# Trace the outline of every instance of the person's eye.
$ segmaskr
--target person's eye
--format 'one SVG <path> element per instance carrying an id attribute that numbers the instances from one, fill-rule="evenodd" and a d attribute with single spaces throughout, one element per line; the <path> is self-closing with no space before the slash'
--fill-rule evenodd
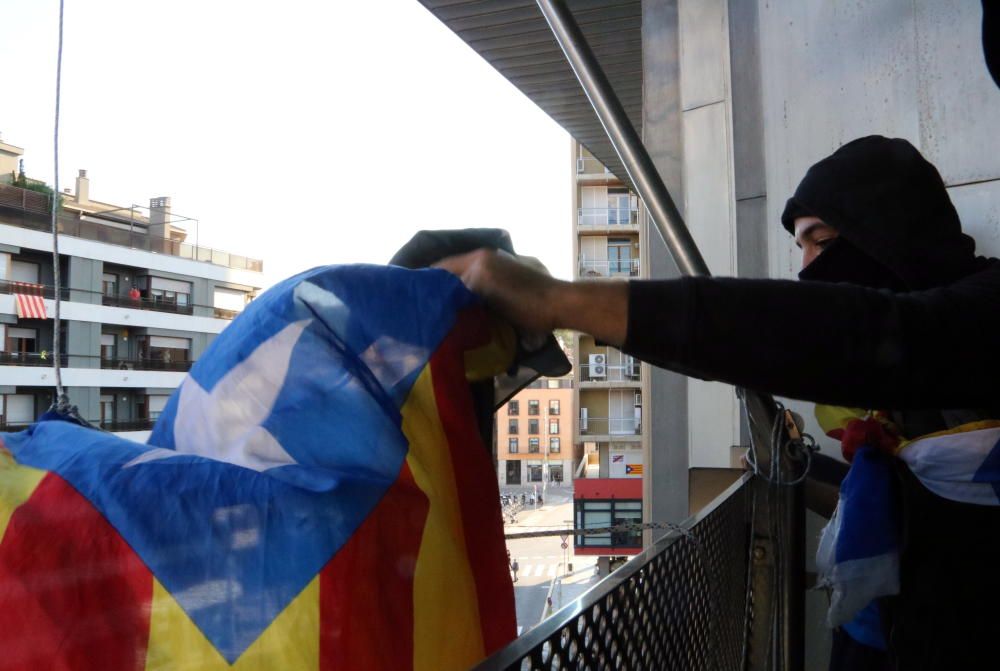
<path id="1" fill-rule="evenodd" d="M 827 238 L 825 239 L 818 240 L 814 243 L 822 249 L 826 249 L 836 238 Z"/>

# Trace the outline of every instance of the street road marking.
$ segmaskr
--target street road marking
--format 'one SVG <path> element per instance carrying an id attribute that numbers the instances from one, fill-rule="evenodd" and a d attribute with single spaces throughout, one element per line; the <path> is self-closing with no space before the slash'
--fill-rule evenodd
<path id="1" fill-rule="evenodd" d="M 549 566 L 548 576 L 551 577 L 555 577 L 558 564 L 554 564 Z"/>
<path id="2" fill-rule="evenodd" d="M 525 564 L 521 569 L 521 574 L 525 577 L 529 577 L 532 566 L 532 564 Z"/>
<path id="3" fill-rule="evenodd" d="M 536 566 L 535 575 L 535 577 L 539 577 L 543 574 L 545 567 L 542 563 Z"/>

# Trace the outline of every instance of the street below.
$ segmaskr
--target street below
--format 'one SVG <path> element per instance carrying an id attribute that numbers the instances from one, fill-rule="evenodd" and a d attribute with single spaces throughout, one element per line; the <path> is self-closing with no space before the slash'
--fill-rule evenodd
<path id="1" fill-rule="evenodd" d="M 514 585 L 517 615 L 518 635 L 522 634 L 538 624 L 544 614 L 553 613 L 585 592 L 597 582 L 595 575 L 596 558 L 591 556 L 575 556 L 573 552 L 573 537 L 565 537 L 566 549 L 562 548 L 563 538 L 560 534 L 548 537 L 508 540 L 507 545 L 511 560 L 517 562 L 518 569 Z M 505 534 L 572 528 L 573 510 L 572 487 L 560 486 L 548 486 L 541 505 L 527 504 L 516 516 L 516 521 L 505 525 Z M 519 495 L 524 492 L 529 498 L 533 492 L 531 487 L 507 487 L 504 492 Z M 551 605 L 546 602 L 551 588 Z"/>

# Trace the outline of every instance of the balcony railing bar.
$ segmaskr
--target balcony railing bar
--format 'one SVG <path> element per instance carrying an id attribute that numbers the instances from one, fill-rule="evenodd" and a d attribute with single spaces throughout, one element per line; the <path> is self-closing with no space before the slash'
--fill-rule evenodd
<path id="1" fill-rule="evenodd" d="M 606 228 L 623 227 L 638 228 L 638 210 L 633 208 L 604 207 L 606 208 L 578 208 L 578 228 Z"/>
<path id="2" fill-rule="evenodd" d="M 632 365 L 607 365 L 599 367 L 606 371 L 606 375 L 598 377 L 591 374 L 592 365 L 588 364 L 583 364 L 579 365 L 581 382 L 636 382 L 641 380 L 641 368 L 638 362 Z"/>
<path id="3" fill-rule="evenodd" d="M 641 422 L 634 417 L 605 418 L 593 417 L 585 417 L 580 416 L 580 435 L 639 435 L 641 432 Z"/>
<path id="4" fill-rule="evenodd" d="M 580 260 L 578 267 L 579 277 L 638 277 L 640 270 L 639 259 L 630 259 L 632 260 L 612 261 L 594 261 Z"/>
<path id="5" fill-rule="evenodd" d="M 158 359 L 132 358 L 106 358 L 98 355 L 65 353 L 61 355 L 60 365 L 64 368 L 71 368 L 70 359 L 80 359 L 99 360 L 102 369 L 183 372 L 188 372 L 195 361 L 185 360 L 165 361 Z M 49 352 L 0 352 L 0 366 L 20 366 L 47 367 L 52 365 L 53 355 Z"/>
<path id="6" fill-rule="evenodd" d="M 147 297 L 133 299 L 126 295 L 110 295 L 94 290 L 62 287 L 60 291 L 60 296 L 63 301 L 71 301 L 74 293 L 101 297 L 101 305 L 192 315 L 194 308 L 212 309 L 214 317 L 224 319 L 233 319 L 240 312 L 195 303 L 183 304 L 176 304 L 159 302 Z M 0 280 L 0 293 L 12 294 L 26 291 L 51 299 L 55 297 L 55 287 L 51 285 L 38 284 L 38 293 L 32 292 L 30 287 L 26 287 L 25 283 L 21 283 L 4 280 Z"/>

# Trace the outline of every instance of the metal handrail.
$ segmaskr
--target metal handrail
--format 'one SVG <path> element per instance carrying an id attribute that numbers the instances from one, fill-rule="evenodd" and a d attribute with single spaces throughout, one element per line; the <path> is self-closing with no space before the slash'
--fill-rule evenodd
<path id="1" fill-rule="evenodd" d="M 537 5 L 620 159 L 629 178 L 645 206 L 651 222 L 660 234 L 681 274 L 698 277 L 710 276 L 708 267 L 658 171 L 583 33 L 564 0 L 536 0 Z M 754 586 L 760 597 L 754 604 L 754 617 L 774 624 L 773 634 L 781 639 L 773 666 L 777 669 L 800 669 L 804 664 L 804 493 L 800 484 L 784 488 L 775 494 L 774 514 L 767 506 L 759 507 L 756 519 L 760 536 L 755 550 L 768 557 L 775 556 L 775 549 L 781 545 L 781 564 L 777 571 L 754 571 Z M 772 460 L 770 430 L 777 414 L 776 404 L 769 395 L 751 390 L 740 390 L 750 425 L 752 442 L 763 468 L 768 468 Z M 756 669 L 763 666 L 766 656 L 761 638 L 754 647 L 758 652 L 751 665 Z"/>
<path id="2" fill-rule="evenodd" d="M 677 543 L 686 542 L 698 542 L 698 527 L 733 497 L 746 494 L 745 488 L 753 477 L 751 473 L 745 473 L 704 508 L 677 525 L 678 530 L 670 530 L 647 548 L 624 564 L 579 597 L 573 600 L 551 616 L 475 667 L 475 671 L 503 671 L 522 668 L 522 661 L 539 652 L 547 643 L 561 636 L 566 627 L 576 630 L 578 619 L 586 615 L 602 603 L 615 591 L 630 581 L 646 566 Z M 582 668 L 581 664 L 570 664 L 570 668 Z M 748 553 L 741 550 L 741 556 L 748 559 Z M 589 651 L 579 650 L 580 656 L 585 656 Z M 686 537 L 686 532 L 693 537 L 694 541 Z M 601 668 L 605 667 L 591 665 L 590 668 Z"/>

